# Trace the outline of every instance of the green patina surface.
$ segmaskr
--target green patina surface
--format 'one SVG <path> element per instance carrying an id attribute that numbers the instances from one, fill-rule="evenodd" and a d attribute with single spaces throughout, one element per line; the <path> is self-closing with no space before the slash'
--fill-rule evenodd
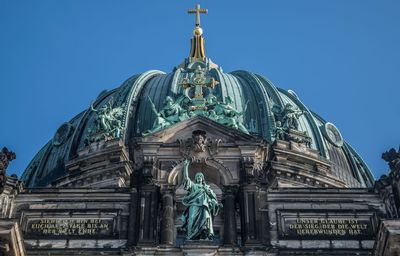
<path id="1" fill-rule="evenodd" d="M 85 144 L 87 145 L 93 142 L 96 142 L 104 140 L 109 140 L 121 137 L 123 129 L 122 120 L 123 115 L 124 117 L 123 106 L 113 106 L 114 99 L 112 99 L 104 105 L 99 109 L 95 109 L 92 104 L 90 110 L 96 113 L 95 119 L 93 127 L 88 128 L 88 135 L 85 140 Z"/>
<path id="2" fill-rule="evenodd" d="M 225 97 L 225 103 L 218 100 L 216 96 L 210 93 L 205 97 L 203 92 L 204 88 L 213 88 L 219 83 L 209 76 L 207 76 L 206 71 L 199 66 L 190 72 L 189 72 L 188 76 L 183 78 L 179 84 L 185 89 L 184 93 L 182 94 L 175 100 L 168 96 L 164 99 L 164 107 L 158 112 L 153 102 L 148 97 L 153 112 L 157 116 L 152 128 L 142 134 L 147 135 L 168 127 L 176 123 L 187 119 L 194 116 L 205 116 L 216 122 L 234 129 L 239 130 L 244 133 L 249 134 L 247 129 L 240 120 L 246 111 L 247 107 L 247 102 L 244 107 L 243 111 L 239 111 L 232 105 L 234 102 L 230 96 Z"/>
<path id="3" fill-rule="evenodd" d="M 297 127 L 297 131 L 306 133 L 310 141 L 303 142 L 319 152 L 321 156 L 333 162 L 334 174 L 341 177 L 345 174 L 354 176 L 360 183 L 364 187 L 372 186 L 374 180 L 368 167 L 357 153 L 344 141 L 342 147 L 335 146 L 328 140 L 323 128 L 327 122 L 315 113 L 307 108 L 293 92 L 275 87 L 268 79 L 248 71 L 235 71 L 227 74 L 220 68 L 210 67 L 208 58 L 191 64 L 188 60 L 184 65 L 174 68 L 173 72 L 167 74 L 160 71 L 153 70 L 132 76 L 118 88 L 100 94 L 94 102 L 93 107 L 97 111 L 92 111 L 90 107 L 67 122 L 71 129 L 58 129 L 54 137 L 32 160 L 22 177 L 27 187 L 46 186 L 58 178 L 69 175 L 63 165 L 76 157 L 78 152 L 86 147 L 89 142 L 118 138 L 127 143 L 131 138 L 140 137 L 143 133 L 155 131 L 155 127 L 160 126 L 159 130 L 163 129 L 184 119 L 194 116 L 203 116 L 222 124 L 244 131 L 243 127 L 251 134 L 264 139 L 271 144 L 276 138 L 285 139 L 288 135 L 288 127 Z M 285 114 L 281 113 L 288 103 L 293 106 L 295 113 L 290 113 L 284 118 Z M 119 112 L 117 108 L 122 108 L 123 116 L 108 119 L 108 114 Z M 349 180 L 348 186 L 359 186 L 356 182 Z M 160 117 L 154 113 L 159 113 Z"/>
<path id="4" fill-rule="evenodd" d="M 184 160 L 184 178 L 183 182 L 184 188 L 188 191 L 187 195 L 183 198 L 182 203 L 187 207 L 182 216 L 183 224 L 182 228 L 186 233 L 186 239 L 191 240 L 198 240 L 203 239 L 208 240 L 212 240 L 214 236 L 213 227 L 213 217 L 217 215 L 219 210 L 222 206 L 218 201 L 215 194 L 205 182 L 203 173 L 199 172 L 195 174 L 195 182 L 191 181 L 188 175 L 188 171 L 190 163 L 189 160 Z"/>

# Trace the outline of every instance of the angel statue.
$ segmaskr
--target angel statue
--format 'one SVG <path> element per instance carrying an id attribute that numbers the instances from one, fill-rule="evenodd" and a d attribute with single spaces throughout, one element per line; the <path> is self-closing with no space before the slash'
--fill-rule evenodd
<path id="1" fill-rule="evenodd" d="M 165 128 L 173 124 L 184 120 L 189 118 L 186 110 L 181 106 L 186 104 L 189 99 L 185 96 L 181 96 L 175 101 L 169 96 L 167 96 L 164 101 L 164 107 L 158 112 L 154 104 L 148 96 L 148 98 L 152 111 L 156 115 L 156 119 L 153 124 L 152 129 L 147 131 L 142 134 L 145 135 L 152 133 Z"/>
<path id="2" fill-rule="evenodd" d="M 288 103 L 282 108 L 277 105 L 273 105 L 272 110 L 275 116 L 276 120 L 281 122 L 282 124 L 282 128 L 285 130 L 291 129 L 298 130 L 299 124 L 298 120 L 300 116 L 304 114 L 304 112 L 294 107 L 289 103 Z"/>
<path id="3" fill-rule="evenodd" d="M 98 141 L 104 139 L 116 138 L 120 138 L 123 129 L 122 124 L 122 119 L 124 115 L 123 106 L 115 107 L 113 109 L 113 99 L 104 104 L 100 109 L 95 109 L 91 104 L 91 111 L 98 113 L 94 121 L 94 129 L 89 131 L 90 141 Z"/>
<path id="4" fill-rule="evenodd" d="M 111 101 L 110 101 L 106 103 L 99 109 L 98 110 L 94 108 L 93 104 L 91 104 L 91 111 L 95 112 L 97 113 L 97 117 L 95 120 L 95 126 L 97 131 L 104 130 L 109 130 L 111 127 L 109 121 L 111 118 L 110 113 L 112 108 Z"/>
<path id="5" fill-rule="evenodd" d="M 218 117 L 217 122 L 224 125 L 228 126 L 241 131 L 244 133 L 249 134 L 248 130 L 245 127 L 239 119 L 239 118 L 243 116 L 247 109 L 248 102 L 247 101 L 242 111 L 238 111 L 237 109 L 232 106 L 233 102 L 232 98 L 230 96 L 226 96 L 228 97 L 225 97 L 225 103 L 216 102 L 213 110 Z"/>
<path id="6" fill-rule="evenodd" d="M 210 186 L 206 184 L 203 173 L 197 172 L 195 176 L 194 182 L 188 177 L 188 169 L 190 164 L 189 160 L 184 160 L 183 181 L 184 189 L 188 191 L 188 192 L 181 202 L 187 207 L 182 216 L 183 223 L 182 230 L 186 231 L 186 239 L 191 240 L 212 240 L 214 236 L 213 227 L 213 217 L 217 215 L 222 205 L 218 201 L 215 193 L 211 190 Z"/>

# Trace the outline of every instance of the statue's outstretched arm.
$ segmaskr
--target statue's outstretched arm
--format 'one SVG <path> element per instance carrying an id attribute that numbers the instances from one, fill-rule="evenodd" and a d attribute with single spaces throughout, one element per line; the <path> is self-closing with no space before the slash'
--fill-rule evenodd
<path id="1" fill-rule="evenodd" d="M 190 163 L 191 162 L 187 159 L 186 158 L 183 162 L 183 184 L 186 190 L 190 189 L 190 188 L 192 184 L 192 183 L 189 177 L 188 172 L 189 167 Z"/>
<path id="2" fill-rule="evenodd" d="M 187 159 L 185 159 L 183 163 L 184 166 L 183 171 L 183 176 L 185 180 L 189 179 L 188 173 L 188 169 L 190 164 L 190 161 Z"/>

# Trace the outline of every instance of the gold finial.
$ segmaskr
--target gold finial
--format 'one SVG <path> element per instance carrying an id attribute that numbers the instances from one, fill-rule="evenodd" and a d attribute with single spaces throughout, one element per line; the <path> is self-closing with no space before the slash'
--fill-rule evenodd
<path id="1" fill-rule="evenodd" d="M 191 14 L 196 14 L 196 27 L 200 27 L 200 14 L 206 14 L 208 13 L 208 9 L 202 9 L 200 8 L 200 4 L 196 4 L 196 8 L 194 9 L 192 9 L 188 10 L 188 13 Z"/>
<path id="2" fill-rule="evenodd" d="M 193 33 L 194 37 L 192 38 L 190 56 L 191 59 L 205 59 L 204 42 L 204 38 L 202 37 L 203 31 L 200 26 L 200 14 L 206 14 L 208 13 L 208 9 L 202 9 L 200 8 L 200 4 L 196 4 L 196 8 L 188 10 L 189 15 L 190 14 L 196 14 L 196 25 L 193 31 Z"/>

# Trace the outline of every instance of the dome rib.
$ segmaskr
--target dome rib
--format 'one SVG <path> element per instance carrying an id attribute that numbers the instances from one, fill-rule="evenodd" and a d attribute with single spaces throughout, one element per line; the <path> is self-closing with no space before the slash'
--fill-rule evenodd
<path id="1" fill-rule="evenodd" d="M 266 90 L 269 96 L 271 97 L 275 104 L 277 104 L 282 107 L 283 107 L 283 102 L 279 94 L 279 92 L 277 88 L 271 81 L 264 77 L 260 75 L 256 74 L 254 74 L 259 80 L 263 86 Z"/>
<path id="2" fill-rule="evenodd" d="M 135 127 L 137 126 L 136 121 L 136 114 L 139 103 L 141 93 L 143 88 L 148 81 L 152 78 L 159 75 L 165 74 L 164 72 L 157 70 L 151 70 L 143 73 L 135 80 L 128 95 L 127 100 L 127 108 L 126 113 L 127 113 L 125 121 L 126 127 L 123 137 L 125 144 L 128 144 L 129 138 L 133 135 L 135 131 Z M 135 121 L 129 122 L 130 119 Z"/>
<path id="3" fill-rule="evenodd" d="M 365 162 L 357 152 L 353 149 L 351 145 L 344 141 L 345 149 L 349 151 L 350 155 L 353 157 L 358 158 L 360 164 L 361 164 L 363 168 L 361 171 L 358 167 L 357 170 L 361 175 L 361 179 L 365 182 L 366 181 L 365 185 L 368 187 L 372 187 L 375 179 L 372 173 L 369 168 Z"/>
<path id="4" fill-rule="evenodd" d="M 367 187 L 372 187 L 374 183 L 374 177 L 370 169 L 365 162 L 353 148 L 344 139 L 344 142 L 342 148 L 347 156 L 347 158 L 350 162 L 353 174 L 357 172 L 357 176 L 361 179 L 359 182 Z M 327 122 L 326 120 L 316 113 L 312 111 L 310 111 L 316 119 L 320 121 L 324 126 Z M 362 166 L 364 170 L 360 170 L 355 162 L 354 158 L 358 158 L 359 162 Z M 364 172 L 364 175 L 362 175 L 362 172 Z"/>
<path id="5" fill-rule="evenodd" d="M 232 75 L 242 78 L 243 81 L 246 81 L 247 86 L 252 89 L 254 96 L 257 100 L 255 101 L 258 103 L 262 102 L 262 111 L 266 116 L 266 118 L 262 118 L 262 123 L 261 121 L 262 127 L 261 134 L 267 141 L 271 142 L 275 139 L 273 134 L 275 126 L 275 120 L 272 111 L 270 110 L 269 101 L 270 103 L 269 95 L 266 89 L 252 73 L 247 71 L 240 70 L 238 71 L 231 72 Z M 255 108 L 258 109 L 260 108 Z"/>

